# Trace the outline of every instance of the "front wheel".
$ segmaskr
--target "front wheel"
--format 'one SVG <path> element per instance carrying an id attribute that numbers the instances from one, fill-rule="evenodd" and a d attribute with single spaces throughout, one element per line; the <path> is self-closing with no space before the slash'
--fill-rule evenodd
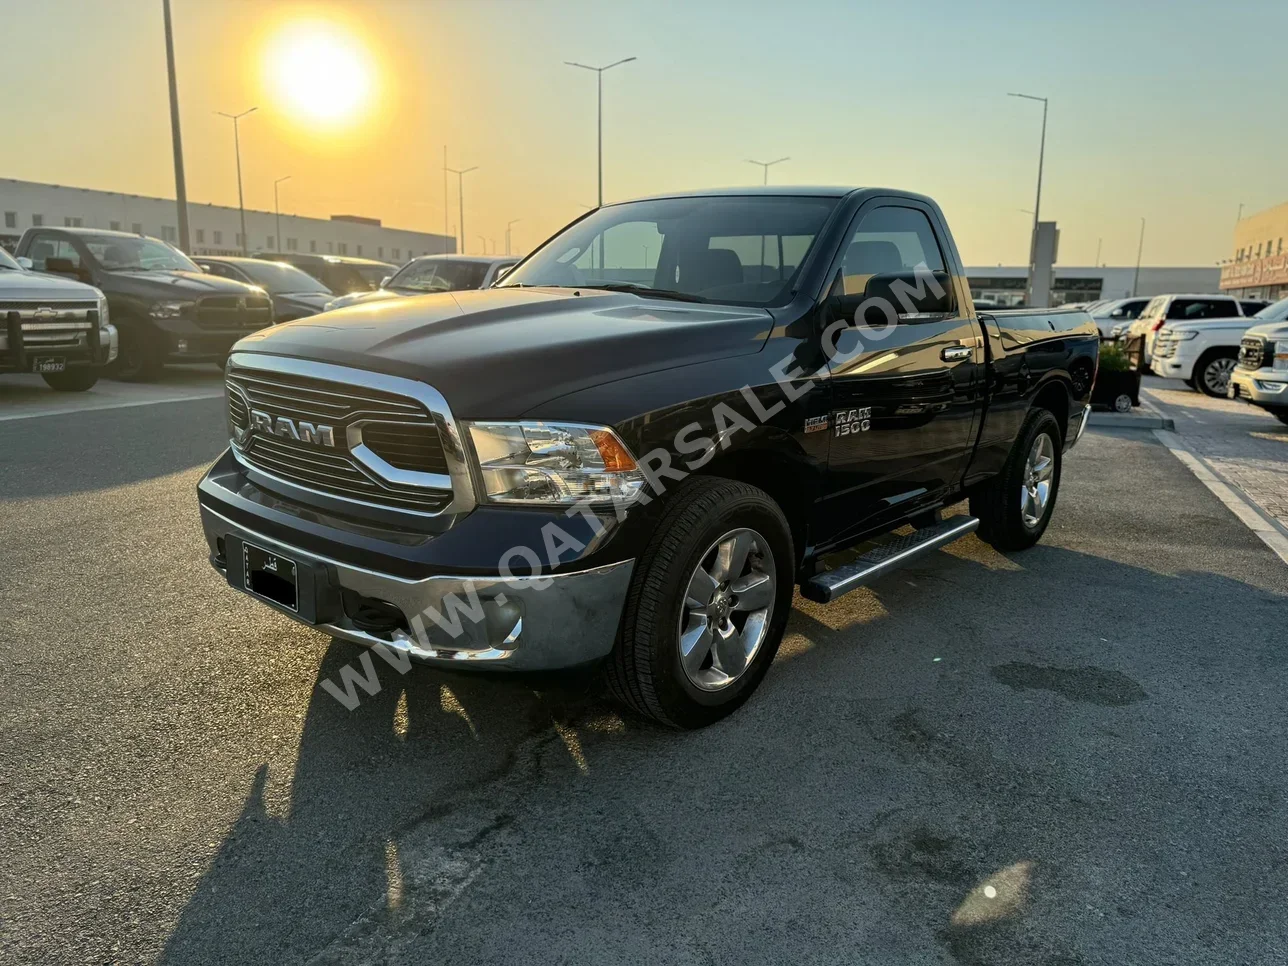
<path id="1" fill-rule="evenodd" d="M 980 519 L 979 537 L 1000 550 L 1026 550 L 1039 540 L 1047 527 L 1057 499 L 1062 467 L 1062 440 L 1057 419 L 1047 410 L 1034 410 L 1028 416 L 1001 472 L 970 495 L 970 513 Z"/>
<path id="2" fill-rule="evenodd" d="M 628 592 L 619 638 L 605 668 L 609 689 L 627 706 L 664 724 L 682 728 L 699 728 L 723 718 L 744 703 L 766 674 L 780 643 L 790 611 L 794 581 L 794 551 L 790 529 L 779 507 L 768 494 L 752 486 L 728 479 L 694 478 L 681 485 L 670 498 L 653 538 L 637 563 Z"/>
<path id="3" fill-rule="evenodd" d="M 92 367 L 86 366 L 66 370 L 58 373 L 43 373 L 42 378 L 51 389 L 64 392 L 81 392 L 89 390 L 97 383 L 99 376 L 99 369 Z"/>
<path id="4" fill-rule="evenodd" d="M 156 378 L 162 367 L 162 362 L 154 348 L 148 341 L 146 333 L 132 327 L 121 327 L 119 331 L 119 351 L 118 356 L 110 371 L 111 377 L 123 381 L 150 381 Z"/>
<path id="5" fill-rule="evenodd" d="M 1288 409 L 1277 409 L 1271 411 L 1276 418 L 1283 424 L 1288 425 Z"/>
<path id="6" fill-rule="evenodd" d="M 1199 390 L 1210 397 L 1226 399 L 1232 373 L 1237 365 L 1237 356 L 1232 350 L 1217 350 L 1204 356 L 1196 366 L 1196 382 Z"/>

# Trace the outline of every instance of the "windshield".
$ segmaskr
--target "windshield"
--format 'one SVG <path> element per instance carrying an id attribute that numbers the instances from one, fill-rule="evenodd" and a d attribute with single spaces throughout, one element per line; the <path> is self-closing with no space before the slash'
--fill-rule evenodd
<path id="1" fill-rule="evenodd" d="M 371 265 L 362 264 L 350 266 L 362 279 L 369 289 L 373 290 L 379 287 L 381 280 L 393 273 L 393 266 L 378 264 Z"/>
<path id="2" fill-rule="evenodd" d="M 1288 320 L 1288 296 L 1263 308 L 1254 314 L 1253 318 L 1269 321 L 1283 321 Z"/>
<path id="3" fill-rule="evenodd" d="M 0 270 L 14 270 L 21 271 L 21 267 L 18 264 L 9 254 L 6 250 L 0 247 Z"/>
<path id="4" fill-rule="evenodd" d="M 473 261 L 438 258 L 412 261 L 394 275 L 388 285 L 389 288 L 421 292 L 438 292 L 480 288 L 487 273 L 488 263 Z"/>
<path id="5" fill-rule="evenodd" d="M 753 195 L 649 200 L 603 207 L 568 227 L 503 278 L 498 287 L 531 286 L 580 287 L 626 286 L 647 296 L 650 289 L 682 294 L 694 300 L 760 306 L 782 303 L 789 294 L 796 275 L 821 226 L 838 201 L 834 198 Z"/>
<path id="6" fill-rule="evenodd" d="M 175 248 L 157 239 L 141 237 L 98 235 L 87 234 L 80 237 L 92 255 L 105 270 L 112 271 L 146 270 L 161 271 L 184 271 L 200 273 L 201 269 Z"/>
<path id="7" fill-rule="evenodd" d="M 298 294 L 305 293 L 332 294 L 331 290 L 321 282 L 305 272 L 291 265 L 285 263 L 265 261 L 254 262 L 246 261 L 237 264 L 239 269 L 270 294 Z"/>

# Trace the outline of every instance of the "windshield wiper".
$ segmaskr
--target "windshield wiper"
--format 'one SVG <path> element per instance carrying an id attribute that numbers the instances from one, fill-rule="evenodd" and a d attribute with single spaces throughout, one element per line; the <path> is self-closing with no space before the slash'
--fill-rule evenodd
<path id="1" fill-rule="evenodd" d="M 653 297 L 672 300 L 700 303 L 708 303 L 708 299 L 693 294 L 670 290 L 653 288 L 633 283 L 605 283 L 603 284 L 593 284 L 585 287 L 610 291 L 627 292 L 644 297 Z"/>

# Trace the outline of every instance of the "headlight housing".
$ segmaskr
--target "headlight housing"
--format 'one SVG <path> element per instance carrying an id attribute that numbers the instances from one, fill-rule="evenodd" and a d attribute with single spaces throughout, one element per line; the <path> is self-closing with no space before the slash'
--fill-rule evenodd
<path id="1" fill-rule="evenodd" d="M 109 307 L 107 297 L 100 291 L 97 297 L 97 310 L 100 328 L 107 328 L 110 322 L 109 313 Z"/>
<path id="2" fill-rule="evenodd" d="M 570 505 L 585 501 L 590 503 L 631 502 L 641 491 L 646 481 L 632 454 L 612 430 L 601 426 L 540 421 L 475 422 L 468 425 L 488 501 L 504 503 Z"/>
<path id="3" fill-rule="evenodd" d="M 149 315 L 155 319 L 172 319 L 180 317 L 196 303 L 190 301 L 166 301 L 153 304 L 149 310 Z"/>
<path id="4" fill-rule="evenodd" d="M 1184 341 L 1191 340 L 1197 337 L 1198 332 L 1194 330 L 1174 330 L 1169 333 L 1171 338 L 1178 341 Z"/>
<path id="5" fill-rule="evenodd" d="M 1271 356 L 1273 360 L 1272 365 L 1273 370 L 1284 371 L 1288 370 L 1288 341 L 1266 342 L 1265 352 Z"/>

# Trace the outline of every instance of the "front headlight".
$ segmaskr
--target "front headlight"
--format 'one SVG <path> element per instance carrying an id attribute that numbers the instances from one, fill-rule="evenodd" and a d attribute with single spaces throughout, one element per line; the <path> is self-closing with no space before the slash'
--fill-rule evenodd
<path id="1" fill-rule="evenodd" d="M 1178 341 L 1184 341 L 1191 340 L 1197 337 L 1198 332 L 1194 330 L 1189 330 L 1185 331 L 1172 331 L 1170 334 L 1171 338 Z"/>
<path id="2" fill-rule="evenodd" d="M 171 319 L 180 317 L 196 303 L 190 301 L 166 301 L 153 304 L 149 310 L 149 315 L 156 319 Z"/>
<path id="3" fill-rule="evenodd" d="M 541 504 L 575 504 L 581 502 L 630 502 L 640 493 L 646 481 L 631 453 L 612 430 L 601 426 L 535 421 L 514 422 L 479 422 L 468 424 L 483 480 L 486 497 L 494 502 Z"/>
<path id="4" fill-rule="evenodd" d="M 107 297 L 100 292 L 97 298 L 97 310 L 100 327 L 106 328 L 110 322 L 109 315 L 109 307 Z"/>
<path id="5" fill-rule="evenodd" d="M 1266 344 L 1266 353 L 1273 357 L 1272 369 L 1279 371 L 1284 371 L 1288 370 L 1288 340 Z"/>

